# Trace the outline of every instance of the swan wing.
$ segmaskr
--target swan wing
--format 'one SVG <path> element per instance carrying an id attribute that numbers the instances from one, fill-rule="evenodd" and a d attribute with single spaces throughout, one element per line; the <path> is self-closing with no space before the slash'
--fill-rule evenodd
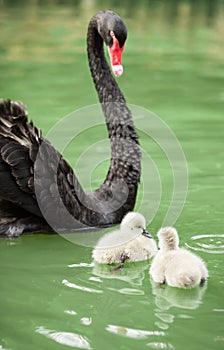
<path id="1" fill-rule="evenodd" d="M 66 204 L 70 212 L 79 212 L 80 203 L 76 191 L 81 192 L 81 187 L 71 168 L 63 158 L 46 139 L 43 138 L 40 129 L 36 128 L 27 118 L 28 114 L 23 104 L 19 102 L 13 102 L 9 100 L 0 100 L 0 184 L 0 198 L 13 203 L 33 214 L 42 217 L 38 202 L 41 203 L 41 211 L 51 211 L 55 215 L 60 215 L 61 206 L 57 204 L 61 201 Z"/>
<path id="2" fill-rule="evenodd" d="M 33 124 L 27 124 L 27 113 L 25 108 L 21 102 L 12 102 L 8 100 L 1 100 L 0 103 L 0 184 L 1 182 L 0 191 L 0 198 L 11 202 L 36 215 L 41 216 L 40 211 L 33 195 L 33 190 L 31 185 L 32 173 L 31 175 L 32 161 L 29 155 L 29 150 L 31 143 L 29 136 L 29 133 L 35 130 Z M 36 132 L 40 133 L 40 131 L 36 128 Z"/>

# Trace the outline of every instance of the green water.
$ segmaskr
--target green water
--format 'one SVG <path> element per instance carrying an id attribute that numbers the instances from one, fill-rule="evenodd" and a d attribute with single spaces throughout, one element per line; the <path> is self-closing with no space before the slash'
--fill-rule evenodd
<path id="1" fill-rule="evenodd" d="M 124 74 L 118 82 L 128 102 L 151 110 L 169 126 L 179 140 L 187 160 L 189 186 L 183 211 L 174 224 L 179 231 L 181 244 L 196 252 L 206 261 L 210 276 L 205 288 L 186 291 L 169 288 L 157 288 L 151 284 L 148 273 L 150 262 L 128 264 L 123 271 L 112 275 L 107 267 L 94 266 L 91 257 L 93 234 L 75 238 L 75 244 L 57 235 L 37 235 L 25 236 L 15 240 L 0 240 L 1 269 L 0 306 L 0 350 L 38 349 L 66 349 L 70 347 L 99 350 L 104 349 L 144 349 L 211 350 L 222 349 L 224 344 L 223 258 L 224 248 L 223 215 L 223 156 L 224 64 L 223 30 L 224 10 L 224 1 L 106 1 L 53 1 L 44 3 L 36 1 L 0 1 L 0 66 L 1 70 L 0 89 L 2 97 L 23 101 L 27 106 L 30 116 L 45 134 L 67 114 L 79 108 L 96 103 L 97 99 L 88 70 L 85 48 L 86 42 L 85 35 L 89 19 L 98 10 L 104 8 L 114 9 L 123 17 L 128 27 L 128 38 L 123 57 Z M 147 124 L 144 131 L 140 132 L 140 139 L 143 151 L 151 156 L 160 174 L 162 190 L 160 205 L 149 227 L 154 235 L 162 224 L 170 202 L 172 182 L 172 172 L 161 148 L 147 136 L 151 126 Z M 88 164 L 76 161 L 85 149 L 91 145 L 107 138 L 105 127 L 82 134 L 67 147 L 64 154 L 73 166 L 82 184 L 88 183 Z M 108 160 L 100 163 L 102 148 L 98 147 L 98 151 L 90 161 L 97 166 L 92 170 L 91 186 L 96 187 L 103 182 L 108 165 Z M 143 178 L 136 205 L 138 210 L 144 192 L 150 203 L 155 193 L 145 185 L 147 179 Z"/>

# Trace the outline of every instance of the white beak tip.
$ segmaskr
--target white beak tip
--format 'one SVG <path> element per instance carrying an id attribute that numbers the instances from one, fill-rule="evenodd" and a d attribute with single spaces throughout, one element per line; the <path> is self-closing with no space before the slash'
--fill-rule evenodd
<path id="1" fill-rule="evenodd" d="M 115 76 L 120 77 L 123 73 L 123 66 L 121 65 L 113 65 L 112 68 L 112 70 Z"/>

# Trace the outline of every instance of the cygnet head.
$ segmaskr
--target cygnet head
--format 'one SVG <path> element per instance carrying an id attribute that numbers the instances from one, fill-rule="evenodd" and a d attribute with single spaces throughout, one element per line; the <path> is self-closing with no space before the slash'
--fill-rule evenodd
<path id="1" fill-rule="evenodd" d="M 151 234 L 146 230 L 146 221 L 143 215 L 139 213 L 133 212 L 129 212 L 123 219 L 120 226 L 122 232 L 123 231 L 127 231 L 136 235 L 136 236 L 140 234 L 141 234 L 149 238 L 152 238 Z"/>
<path id="2" fill-rule="evenodd" d="M 172 227 L 164 227 L 159 230 L 157 235 L 159 240 L 159 249 L 164 250 L 173 250 L 178 248 L 179 244 L 179 239 L 178 234 L 176 229 Z"/>

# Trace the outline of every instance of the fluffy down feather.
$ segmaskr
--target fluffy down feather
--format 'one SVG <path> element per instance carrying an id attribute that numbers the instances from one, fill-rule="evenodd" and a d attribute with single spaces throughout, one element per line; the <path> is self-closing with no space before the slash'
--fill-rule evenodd
<path id="1" fill-rule="evenodd" d="M 172 287 L 185 288 L 189 288 L 194 287 L 198 285 L 203 284 L 208 277 L 208 272 L 205 264 L 202 259 L 193 253 L 183 248 L 178 247 L 179 242 L 179 238 L 176 229 L 169 227 L 165 227 L 158 232 L 159 244 L 160 249 L 153 260 L 151 265 L 150 272 L 152 278 L 155 282 L 160 283 L 166 283 Z"/>

